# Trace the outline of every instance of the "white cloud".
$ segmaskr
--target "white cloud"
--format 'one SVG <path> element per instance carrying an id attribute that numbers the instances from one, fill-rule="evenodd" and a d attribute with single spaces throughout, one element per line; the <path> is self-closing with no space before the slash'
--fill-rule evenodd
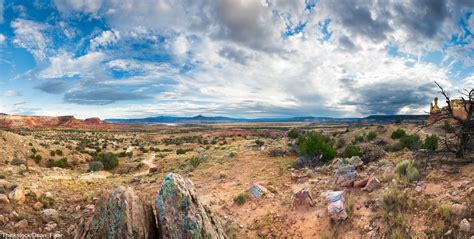
<path id="1" fill-rule="evenodd" d="M 106 59 L 106 55 L 101 52 L 91 52 L 87 54 L 76 58 L 75 58 L 70 54 L 66 53 L 62 53 L 49 59 L 50 63 L 49 67 L 43 70 L 39 73 L 39 77 L 44 78 L 55 78 L 68 77 L 81 76 L 83 77 L 92 75 L 98 72 L 97 68 L 102 68 L 100 63 Z"/>
<path id="2" fill-rule="evenodd" d="M 1 45 L 5 42 L 6 38 L 3 34 L 0 34 L 0 45 Z"/>
<path id="3" fill-rule="evenodd" d="M 7 90 L 3 92 L 2 96 L 7 97 L 14 97 L 22 95 L 16 91 L 12 90 Z"/>
<path id="4" fill-rule="evenodd" d="M 112 30 L 106 30 L 108 31 L 103 31 L 101 34 L 90 41 L 90 47 L 93 51 L 94 50 L 100 47 L 106 47 L 114 44 L 117 43 L 120 38 L 120 32 Z"/>
<path id="5" fill-rule="evenodd" d="M 14 30 L 15 36 L 13 40 L 13 43 L 20 47 L 27 49 L 35 58 L 38 61 L 43 61 L 46 57 L 46 51 L 48 43 L 48 39 L 43 35 L 42 31 L 46 30 L 47 26 L 43 24 L 28 20 L 22 19 L 15 19 L 11 24 L 11 26 Z"/>
<path id="6" fill-rule="evenodd" d="M 102 5 L 102 0 L 54 0 L 54 2 L 59 11 L 64 12 L 62 13 L 77 12 L 96 13 L 100 8 Z"/>

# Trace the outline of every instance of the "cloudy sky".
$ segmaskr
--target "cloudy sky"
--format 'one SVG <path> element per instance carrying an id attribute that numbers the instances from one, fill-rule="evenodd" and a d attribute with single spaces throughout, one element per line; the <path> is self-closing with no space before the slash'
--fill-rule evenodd
<path id="1" fill-rule="evenodd" d="M 345 117 L 378 114 L 405 114 L 422 113 L 428 110 L 430 100 L 438 94 L 433 81 L 439 82 L 454 94 L 459 88 L 474 88 L 474 0 L 413 0 L 409 1 L 351 0 L 88 0 L 16 0 L 0 0 L 0 112 L 12 114 L 59 115 L 75 115 L 80 118 L 95 116 L 103 117 L 142 117 L 160 115 L 194 116 L 198 114 L 242 117 L 321 116 Z"/>

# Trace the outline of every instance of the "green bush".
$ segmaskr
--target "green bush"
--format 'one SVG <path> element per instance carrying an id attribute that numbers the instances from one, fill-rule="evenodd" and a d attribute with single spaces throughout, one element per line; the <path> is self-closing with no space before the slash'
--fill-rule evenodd
<path id="1" fill-rule="evenodd" d="M 192 151 L 192 149 L 177 149 L 176 152 L 177 155 L 186 154 L 188 152 Z"/>
<path id="2" fill-rule="evenodd" d="M 406 133 L 403 129 L 398 128 L 398 129 L 392 132 L 391 137 L 393 139 L 399 139 L 407 134 Z"/>
<path id="3" fill-rule="evenodd" d="M 358 145 L 353 145 L 351 144 L 345 147 L 347 148 L 344 149 L 343 156 L 345 158 L 349 158 L 353 156 L 360 156 L 362 155 L 360 151 L 360 147 L 356 146 Z"/>
<path id="4" fill-rule="evenodd" d="M 116 155 L 110 152 L 106 153 L 102 153 L 97 156 L 97 161 L 100 161 L 103 165 L 105 170 L 106 168 L 107 170 L 115 168 L 119 163 L 118 159 Z"/>
<path id="5" fill-rule="evenodd" d="M 333 147 L 333 141 L 329 137 L 322 134 L 321 132 L 309 131 L 304 134 L 300 139 L 297 144 L 299 153 L 303 155 L 313 157 L 313 158 L 317 156 L 322 155 L 321 161 L 329 161 L 333 159 L 336 155 L 336 151 Z"/>
<path id="6" fill-rule="evenodd" d="M 412 162 L 408 160 L 403 160 L 396 165 L 395 170 L 406 182 L 410 183 L 416 181 L 420 179 L 420 174 L 417 168 L 413 166 Z"/>
<path id="7" fill-rule="evenodd" d="M 50 150 L 50 156 L 54 157 L 56 154 L 56 152 L 52 150 L 51 152 Z"/>
<path id="8" fill-rule="evenodd" d="M 239 205 L 243 205 L 247 200 L 248 198 L 249 197 L 247 193 L 243 192 L 239 194 L 235 197 L 234 198 L 234 202 Z"/>
<path id="9" fill-rule="evenodd" d="M 63 151 L 59 149 L 58 149 L 55 151 L 56 155 L 61 156 L 63 156 Z"/>
<path id="10" fill-rule="evenodd" d="M 34 157 L 34 161 L 38 164 L 41 162 L 42 158 L 42 156 L 40 155 L 35 155 Z"/>
<path id="11" fill-rule="evenodd" d="M 54 162 L 54 166 L 57 167 L 61 168 L 65 168 L 69 166 L 68 163 L 68 159 L 65 157 L 62 158 Z"/>
<path id="12" fill-rule="evenodd" d="M 258 139 L 256 141 L 255 139 L 255 144 L 259 147 L 263 146 L 264 145 L 264 141 L 262 141 Z"/>
<path id="13" fill-rule="evenodd" d="M 287 134 L 288 138 L 293 139 L 297 139 L 302 133 L 300 129 L 298 128 L 293 128 L 289 130 Z"/>
<path id="14" fill-rule="evenodd" d="M 364 140 L 364 135 L 358 135 L 354 137 L 354 141 L 357 142 L 363 142 Z"/>
<path id="15" fill-rule="evenodd" d="M 433 134 L 434 135 L 431 135 L 426 137 L 424 142 L 422 146 L 423 149 L 426 149 L 431 151 L 435 151 L 437 149 L 438 145 L 438 136 Z"/>
<path id="16" fill-rule="evenodd" d="M 370 131 L 367 136 L 367 140 L 370 141 L 374 140 L 377 136 L 377 133 L 373 131 Z"/>
<path id="17" fill-rule="evenodd" d="M 103 166 L 102 162 L 98 161 L 92 161 L 88 163 L 88 171 L 91 172 L 99 171 L 103 169 L 104 168 L 104 164 Z"/>
<path id="18" fill-rule="evenodd" d="M 403 148 L 413 149 L 417 149 L 419 147 L 420 143 L 420 138 L 419 136 L 415 134 L 416 135 L 406 135 L 401 137 L 400 139 L 400 143 Z"/>
<path id="19" fill-rule="evenodd" d="M 390 152 L 397 152 L 403 149 L 402 145 L 399 143 L 395 143 L 395 144 L 387 146 L 387 149 L 386 150 Z"/>
<path id="20" fill-rule="evenodd" d="M 203 159 L 203 158 L 198 156 L 195 156 L 189 159 L 190 164 L 194 167 L 193 168 L 199 167 L 198 166 L 202 163 Z"/>

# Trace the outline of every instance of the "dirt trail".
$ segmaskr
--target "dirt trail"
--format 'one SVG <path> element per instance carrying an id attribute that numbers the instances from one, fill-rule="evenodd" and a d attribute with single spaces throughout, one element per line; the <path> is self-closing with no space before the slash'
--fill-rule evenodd
<path id="1" fill-rule="evenodd" d="M 148 157 L 141 161 L 144 164 L 149 168 L 156 167 L 155 163 L 154 162 L 156 155 L 155 153 L 151 153 Z M 148 169 L 145 170 L 140 172 L 135 173 L 134 176 L 142 176 L 148 174 Z"/>

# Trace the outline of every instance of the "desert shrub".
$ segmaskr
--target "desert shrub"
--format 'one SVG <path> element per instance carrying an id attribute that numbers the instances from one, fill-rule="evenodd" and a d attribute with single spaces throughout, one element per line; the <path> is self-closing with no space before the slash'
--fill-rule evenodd
<path id="1" fill-rule="evenodd" d="M 264 141 L 257 139 L 256 141 L 255 139 L 255 144 L 259 147 L 263 146 L 264 145 Z"/>
<path id="2" fill-rule="evenodd" d="M 313 158 L 321 155 L 321 161 L 329 161 L 333 159 L 336 155 L 336 151 L 333 147 L 333 141 L 329 137 L 322 134 L 321 132 L 310 131 L 307 132 L 299 139 L 297 144 L 299 153 L 305 156 L 309 156 Z"/>
<path id="3" fill-rule="evenodd" d="M 343 157 L 348 158 L 352 157 L 353 156 L 360 156 L 362 155 L 360 151 L 360 147 L 356 146 L 358 145 L 353 145 L 351 144 L 345 147 L 343 154 Z"/>
<path id="4" fill-rule="evenodd" d="M 395 170 L 405 181 L 405 182 L 410 183 L 416 181 L 420 179 L 420 174 L 418 170 L 413 164 L 411 161 L 407 160 L 403 160 L 396 165 Z"/>
<path id="5" fill-rule="evenodd" d="M 177 149 L 176 152 L 177 155 L 186 154 L 188 152 L 192 151 L 192 149 Z"/>
<path id="6" fill-rule="evenodd" d="M 36 154 L 37 152 L 38 151 L 34 148 L 32 148 L 31 151 L 33 154 Z"/>
<path id="7" fill-rule="evenodd" d="M 63 156 L 63 151 L 59 149 L 58 149 L 55 151 L 56 155 L 61 156 Z"/>
<path id="8" fill-rule="evenodd" d="M 197 167 L 202 163 L 203 159 L 203 158 L 199 156 L 195 156 L 191 158 L 190 157 L 189 161 L 193 168 L 196 168 Z"/>
<path id="9" fill-rule="evenodd" d="M 367 163 L 370 162 L 376 161 L 382 158 L 386 155 L 386 151 L 380 146 L 369 143 L 365 143 L 367 144 L 361 144 L 360 147 L 362 156 L 361 157 L 362 160 Z"/>
<path id="10" fill-rule="evenodd" d="M 443 129 L 447 132 L 452 132 L 453 130 L 453 126 L 448 122 L 450 121 L 445 120 L 447 121 L 444 121 Z"/>
<path id="11" fill-rule="evenodd" d="M 272 148 L 269 153 L 271 157 L 282 157 L 286 155 L 287 153 L 287 151 L 281 148 Z"/>
<path id="12" fill-rule="evenodd" d="M 435 151 L 437 149 L 438 145 L 438 136 L 433 134 L 434 135 L 431 135 L 426 137 L 424 142 L 422 146 L 423 149 L 426 149 L 431 151 Z"/>
<path id="13" fill-rule="evenodd" d="M 400 143 L 403 148 L 414 149 L 415 149 L 419 148 L 420 142 L 420 138 L 418 135 L 414 134 L 415 135 L 406 135 L 401 137 L 400 139 Z"/>
<path id="14" fill-rule="evenodd" d="M 98 155 L 96 159 L 102 163 L 104 167 L 104 169 L 108 169 L 107 170 L 115 168 L 119 163 L 118 159 L 116 155 L 110 152 L 106 153 L 102 153 Z"/>
<path id="15" fill-rule="evenodd" d="M 367 140 L 370 141 L 374 140 L 377 136 L 377 133 L 373 131 L 370 131 L 367 135 Z"/>
<path id="16" fill-rule="evenodd" d="M 50 156 L 54 157 L 56 154 L 56 152 L 52 150 L 51 152 L 50 150 Z"/>
<path id="17" fill-rule="evenodd" d="M 47 161 L 47 167 L 53 167 L 55 163 L 55 160 L 51 158 L 50 157 Z"/>
<path id="18" fill-rule="evenodd" d="M 68 159 L 65 157 L 62 158 L 54 162 L 54 166 L 57 167 L 61 168 L 65 168 L 69 166 L 68 163 Z"/>
<path id="19" fill-rule="evenodd" d="M 35 155 L 34 157 L 34 161 L 38 164 L 41 162 L 42 158 L 42 156 L 40 155 Z"/>
<path id="20" fill-rule="evenodd" d="M 233 157 L 237 156 L 237 153 L 233 151 L 231 152 L 230 152 L 229 156 L 233 158 Z"/>
<path id="21" fill-rule="evenodd" d="M 234 203 L 239 204 L 237 205 L 242 205 L 247 201 L 249 197 L 247 193 L 243 192 L 239 193 L 235 198 L 234 196 Z"/>
<path id="22" fill-rule="evenodd" d="M 346 143 L 344 138 L 338 138 L 336 141 L 336 148 L 339 148 L 337 149 L 344 147 L 345 143 Z"/>
<path id="23" fill-rule="evenodd" d="M 397 152 L 403 149 L 402 145 L 398 142 L 399 143 L 396 143 L 392 145 L 387 146 L 386 149 L 387 151 L 392 152 Z"/>
<path id="24" fill-rule="evenodd" d="M 12 165 L 18 165 L 25 164 L 25 161 L 17 158 L 15 158 L 9 163 Z"/>
<path id="25" fill-rule="evenodd" d="M 406 135 L 406 133 L 403 129 L 399 128 L 398 129 L 392 132 L 391 137 L 393 139 L 399 139 L 404 136 Z"/>
<path id="26" fill-rule="evenodd" d="M 436 209 L 436 213 L 442 220 L 446 221 L 450 221 L 452 217 L 451 207 L 447 204 L 440 204 Z"/>
<path id="27" fill-rule="evenodd" d="M 104 169 L 104 164 L 103 166 L 102 162 L 98 161 L 92 161 L 88 163 L 88 171 L 91 172 L 99 171 L 103 169 Z"/>
<path id="28" fill-rule="evenodd" d="M 289 130 L 287 134 L 288 138 L 293 139 L 297 139 L 302 133 L 300 129 L 298 128 L 293 128 Z"/>
<path id="29" fill-rule="evenodd" d="M 357 135 L 354 137 L 354 141 L 357 142 L 363 142 L 364 140 L 364 135 Z"/>
<path id="30" fill-rule="evenodd" d="M 142 146 L 138 149 L 143 153 L 147 153 L 150 151 Z"/>

